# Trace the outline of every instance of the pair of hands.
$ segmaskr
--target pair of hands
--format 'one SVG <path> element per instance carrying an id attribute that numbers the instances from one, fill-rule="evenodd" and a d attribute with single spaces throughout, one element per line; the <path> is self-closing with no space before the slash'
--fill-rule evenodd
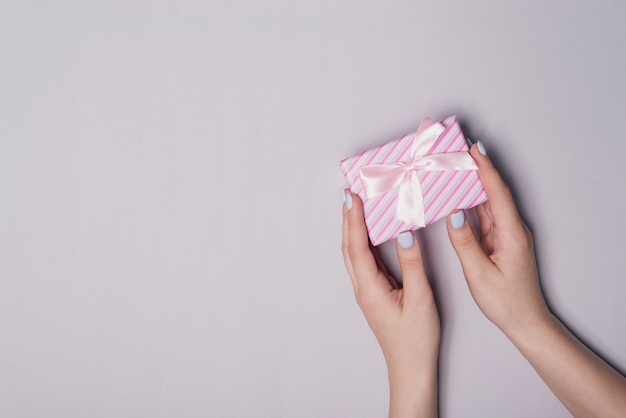
<path id="1" fill-rule="evenodd" d="M 398 237 L 396 245 L 404 288 L 398 287 L 370 245 L 364 220 L 363 207 L 360 198 L 346 189 L 343 208 L 342 249 L 346 267 L 354 288 L 356 299 L 381 347 L 388 367 L 390 386 L 390 416 L 437 416 L 437 365 L 440 337 L 439 317 L 430 285 L 425 271 L 419 242 L 412 232 L 405 232 Z M 510 338 L 520 333 L 551 316 L 540 290 L 531 234 L 519 216 L 510 192 L 484 151 L 484 146 L 471 146 L 470 154 L 476 162 L 480 178 L 489 200 L 476 208 L 480 226 L 480 243 L 462 211 L 452 214 L 446 220 L 450 240 L 460 260 L 472 296 L 483 313 Z"/>

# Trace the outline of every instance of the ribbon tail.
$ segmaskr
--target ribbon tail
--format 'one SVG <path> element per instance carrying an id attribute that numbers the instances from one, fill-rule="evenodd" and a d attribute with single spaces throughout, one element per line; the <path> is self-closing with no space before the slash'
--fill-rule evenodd
<path id="1" fill-rule="evenodd" d="M 422 190 L 419 179 L 416 172 L 412 172 L 410 181 L 404 183 L 399 187 L 398 194 L 398 198 L 396 210 L 396 217 L 404 222 L 416 227 L 420 228 L 425 226 L 424 202 L 423 197 Z"/>

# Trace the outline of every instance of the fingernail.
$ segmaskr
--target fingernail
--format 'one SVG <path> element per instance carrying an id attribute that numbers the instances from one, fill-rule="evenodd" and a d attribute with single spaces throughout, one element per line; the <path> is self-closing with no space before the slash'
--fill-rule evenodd
<path id="1" fill-rule="evenodd" d="M 400 247 L 405 249 L 408 248 L 412 247 L 414 243 L 414 237 L 411 231 L 406 231 L 401 233 L 397 236 L 397 240 Z"/>
<path id="2" fill-rule="evenodd" d="M 341 197 L 341 203 L 344 204 L 346 200 L 346 193 L 345 189 L 342 188 L 340 191 Z"/>
<path id="3" fill-rule="evenodd" d="M 345 194 L 345 203 L 348 210 L 349 210 L 352 208 L 353 204 L 352 196 L 351 192 L 347 191 Z"/>
<path id="4" fill-rule="evenodd" d="M 477 145 L 480 153 L 485 156 L 487 155 L 487 152 L 483 144 L 479 139 L 477 142 Z"/>
<path id="5" fill-rule="evenodd" d="M 470 147 L 473 145 L 473 144 L 470 138 L 465 138 L 466 142 L 469 148 Z"/>
<path id="6" fill-rule="evenodd" d="M 452 214 L 450 219 L 452 227 L 456 229 L 460 228 L 464 225 L 465 221 L 465 216 L 463 211 L 460 211 L 453 214 Z"/>

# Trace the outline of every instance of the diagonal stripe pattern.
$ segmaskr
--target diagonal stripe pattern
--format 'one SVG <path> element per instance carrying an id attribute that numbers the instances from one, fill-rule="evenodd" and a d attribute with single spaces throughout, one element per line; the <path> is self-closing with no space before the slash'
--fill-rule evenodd
<path id="1" fill-rule="evenodd" d="M 409 156 L 414 132 L 400 138 L 341 161 L 340 166 L 348 182 L 350 189 L 363 200 L 366 224 L 372 245 L 377 245 L 394 238 L 402 231 L 417 229 L 416 227 L 399 220 L 395 216 L 398 194 L 396 189 L 368 200 L 363 190 L 359 174 L 359 167 L 370 164 L 404 161 Z M 443 218 L 454 210 L 472 208 L 488 199 L 481 185 L 476 171 L 469 170 L 459 171 L 417 171 L 422 188 L 425 205 L 425 214 L 426 226 Z M 446 128 L 426 155 L 454 152 L 468 151 L 469 148 L 455 116 L 451 116 L 440 122 Z"/>

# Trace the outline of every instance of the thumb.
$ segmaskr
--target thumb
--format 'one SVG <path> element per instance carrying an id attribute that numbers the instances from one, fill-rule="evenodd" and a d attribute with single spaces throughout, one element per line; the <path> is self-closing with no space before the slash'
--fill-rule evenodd
<path id="1" fill-rule="evenodd" d="M 404 292 L 407 297 L 406 300 L 421 300 L 421 297 L 432 292 L 427 277 L 426 273 L 420 245 L 418 240 L 412 231 L 407 231 L 398 235 L 396 242 L 397 253 L 401 271 Z"/>
<path id="2" fill-rule="evenodd" d="M 464 211 L 459 211 L 448 216 L 446 221 L 449 237 L 453 247 L 460 261 L 467 281 L 480 278 L 494 265 L 484 251 L 478 241 L 471 226 L 467 221 Z"/>

